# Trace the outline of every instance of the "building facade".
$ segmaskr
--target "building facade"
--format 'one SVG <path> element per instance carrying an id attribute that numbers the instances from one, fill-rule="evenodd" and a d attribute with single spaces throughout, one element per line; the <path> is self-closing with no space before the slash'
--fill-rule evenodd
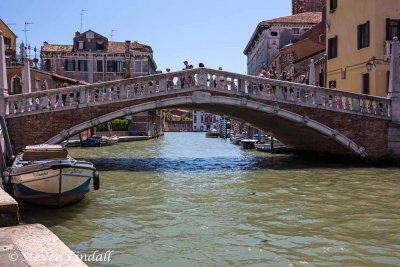
<path id="1" fill-rule="evenodd" d="M 141 44 L 136 41 L 114 42 L 110 41 L 105 37 L 91 30 L 82 33 L 76 32 L 71 45 L 61 45 L 44 43 L 41 49 L 41 61 L 43 70 L 49 71 L 78 80 L 82 80 L 90 83 L 142 76 L 156 73 L 157 66 L 153 58 L 153 52 L 151 47 L 147 45 Z"/>
<path id="2" fill-rule="evenodd" d="M 325 0 L 292 0 L 292 14 L 297 14 L 307 12 L 322 12 L 322 9 L 325 3 Z"/>
<path id="3" fill-rule="evenodd" d="M 247 57 L 247 73 L 250 75 L 258 75 L 262 68 L 266 68 L 273 58 L 279 53 L 280 49 L 289 44 L 293 44 L 299 39 L 300 35 L 304 33 L 322 21 L 322 12 L 306 12 L 298 14 L 264 21 L 259 23 L 244 51 L 244 53 Z"/>
<path id="4" fill-rule="evenodd" d="M 327 19 L 327 80 L 328 86 L 351 92 L 382 96 L 387 96 L 390 59 L 390 41 L 395 37 L 400 37 L 400 5 L 399 0 L 327 0 L 327 9 L 326 13 Z"/>
<path id="5" fill-rule="evenodd" d="M 16 39 L 17 37 L 12 30 L 8 27 L 6 23 L 4 23 L 0 18 L 0 32 L 1 30 L 3 35 L 5 48 L 6 64 L 9 65 L 11 64 L 9 63 L 16 60 Z"/>
<path id="6" fill-rule="evenodd" d="M 30 68 L 30 85 L 31 87 L 30 92 L 34 92 L 65 87 L 75 85 L 76 80 L 53 73 L 43 71 L 38 69 Z M 8 94 L 10 95 L 23 93 L 22 91 L 23 84 L 25 81 L 23 80 L 24 76 L 23 73 L 24 69 L 24 65 L 17 66 L 11 66 L 7 67 Z"/>
<path id="7" fill-rule="evenodd" d="M 214 129 L 219 129 L 219 124 L 220 116 L 205 112 L 201 111 L 198 111 L 194 110 L 193 113 L 193 131 L 208 131 Z"/>

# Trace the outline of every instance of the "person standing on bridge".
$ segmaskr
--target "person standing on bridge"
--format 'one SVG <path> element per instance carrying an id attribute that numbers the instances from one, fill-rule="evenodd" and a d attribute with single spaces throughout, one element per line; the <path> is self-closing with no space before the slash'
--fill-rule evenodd
<path id="1" fill-rule="evenodd" d="M 218 79 L 219 85 L 218 83 L 219 88 L 224 89 L 225 79 L 225 77 L 221 75 L 218 77 Z M 222 67 L 219 67 L 218 70 L 221 71 L 222 71 Z"/>

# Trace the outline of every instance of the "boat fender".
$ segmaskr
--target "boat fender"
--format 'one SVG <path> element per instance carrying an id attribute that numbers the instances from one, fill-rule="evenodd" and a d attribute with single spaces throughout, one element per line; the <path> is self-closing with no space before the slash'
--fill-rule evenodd
<path id="1" fill-rule="evenodd" d="M 94 172 L 93 181 L 93 186 L 94 190 L 99 190 L 100 186 L 100 181 L 99 172 L 97 171 Z"/>
<path id="2" fill-rule="evenodd" d="M 9 184 L 10 182 L 10 176 L 9 172 L 5 171 L 4 173 L 3 171 L 3 180 L 4 184 Z"/>
<path id="3" fill-rule="evenodd" d="M 5 171 L 4 173 L 3 171 L 3 189 L 8 193 L 12 195 L 13 191 L 12 193 L 12 187 L 11 180 L 9 172 Z"/>

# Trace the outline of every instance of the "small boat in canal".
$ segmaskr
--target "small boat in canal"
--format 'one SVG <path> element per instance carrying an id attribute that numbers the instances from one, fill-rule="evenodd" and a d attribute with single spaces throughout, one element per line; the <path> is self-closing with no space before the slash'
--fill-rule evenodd
<path id="1" fill-rule="evenodd" d="M 119 141 L 119 137 L 117 136 L 108 137 L 106 136 L 97 136 L 93 135 L 95 136 L 88 137 L 82 142 L 82 146 L 85 147 L 92 147 L 107 146 L 117 144 Z"/>
<path id="2" fill-rule="evenodd" d="M 69 156 L 67 150 L 63 147 L 59 145 L 34 145 L 25 147 L 21 154 L 17 155 L 14 162 L 6 173 L 7 181 L 11 185 L 14 197 L 18 200 L 23 202 L 53 207 L 61 207 L 69 205 L 79 201 L 84 198 L 85 194 L 89 192 L 90 181 L 93 179 L 93 184 L 94 190 L 99 190 L 99 175 L 92 163 L 85 161 L 76 160 Z"/>
<path id="3" fill-rule="evenodd" d="M 245 149 L 253 149 L 255 148 L 256 140 L 252 139 L 242 139 L 240 142 L 242 148 Z"/>
<path id="4" fill-rule="evenodd" d="M 245 138 L 242 136 L 244 135 L 237 133 L 233 133 L 235 134 L 231 134 L 230 138 L 230 142 L 235 145 L 240 145 L 240 141 Z"/>
<path id="5" fill-rule="evenodd" d="M 206 137 L 209 138 L 217 138 L 219 137 L 219 133 L 218 130 L 214 129 L 209 130 L 206 134 Z"/>
<path id="6" fill-rule="evenodd" d="M 276 139 L 270 137 L 268 141 L 265 143 L 260 143 L 255 145 L 255 146 L 258 151 L 271 153 L 275 153 L 282 154 L 289 153 L 290 151 L 286 146 Z"/>

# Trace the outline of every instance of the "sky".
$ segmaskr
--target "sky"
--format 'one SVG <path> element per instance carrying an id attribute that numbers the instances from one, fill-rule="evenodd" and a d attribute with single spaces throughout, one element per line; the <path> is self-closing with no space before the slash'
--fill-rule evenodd
<path id="1" fill-rule="evenodd" d="M 173 72 L 182 69 L 184 60 L 197 67 L 199 62 L 204 63 L 206 67 L 215 68 L 221 67 L 225 70 L 240 73 L 246 73 L 246 56 L 242 53 L 258 23 L 265 20 L 283 16 L 291 15 L 291 0 L 285 0 L 173 0 L 114 0 L 110 1 L 100 0 L 70 0 L 66 1 L 52 0 L 16 0 L 10 1 L 0 0 L 0 17 L 14 32 L 18 36 L 17 43 L 25 42 L 25 22 L 34 23 L 27 25 L 27 36 L 28 44 L 39 49 L 44 41 L 54 44 L 72 44 L 72 40 L 76 31 L 80 31 L 81 23 L 81 10 L 86 9 L 83 13 L 82 32 L 90 29 L 110 39 L 113 29 L 113 41 L 121 41 L 130 40 L 149 45 L 153 48 L 153 55 L 159 70 L 164 71 L 168 66 Z"/>

